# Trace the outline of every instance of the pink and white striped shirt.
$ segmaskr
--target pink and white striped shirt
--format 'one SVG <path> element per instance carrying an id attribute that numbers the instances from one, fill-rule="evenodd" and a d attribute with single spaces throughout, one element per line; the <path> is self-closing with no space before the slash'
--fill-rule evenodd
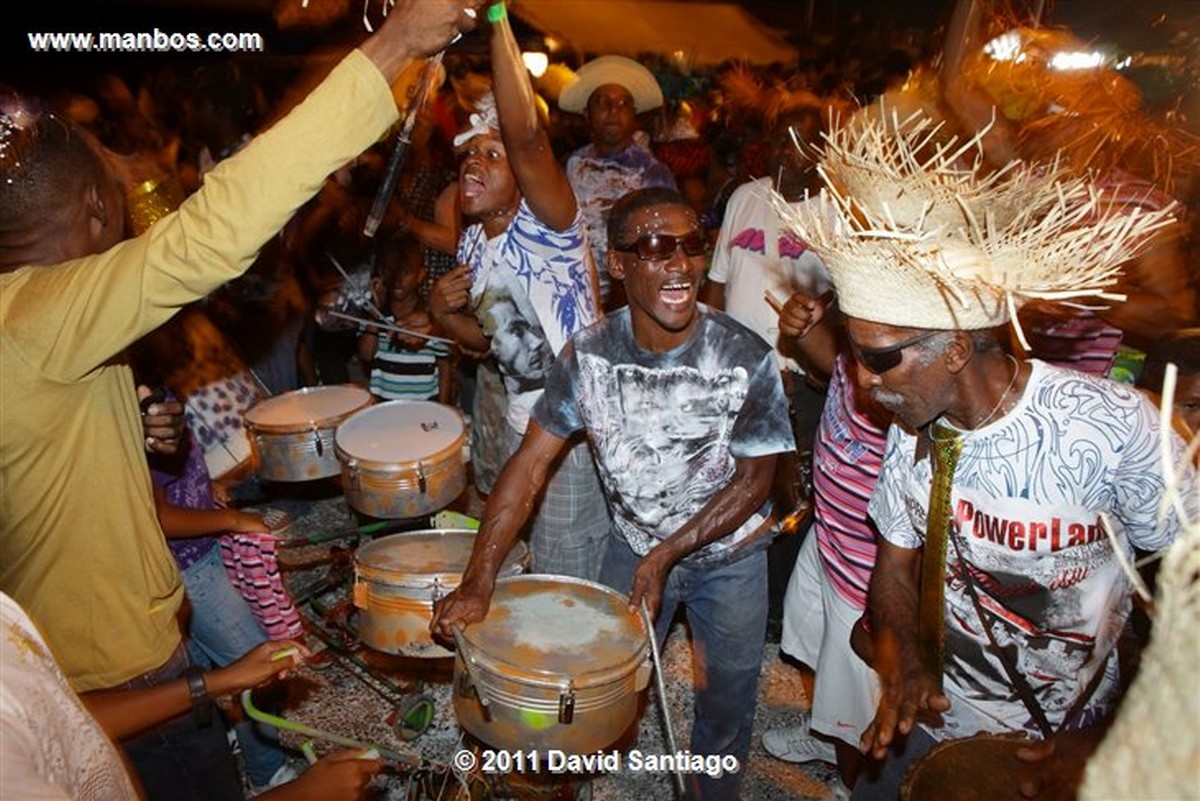
<path id="1" fill-rule="evenodd" d="M 858 402 L 855 384 L 848 374 L 853 364 L 846 353 L 841 353 L 836 360 L 814 446 L 814 527 L 823 568 L 837 593 L 857 609 L 865 609 L 868 583 L 876 558 L 876 531 L 867 514 L 867 507 L 882 465 L 888 423 L 889 413 Z"/>

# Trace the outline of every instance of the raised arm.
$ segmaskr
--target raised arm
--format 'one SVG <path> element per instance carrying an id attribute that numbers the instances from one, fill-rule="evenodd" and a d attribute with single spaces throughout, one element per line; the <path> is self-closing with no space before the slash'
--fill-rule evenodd
<path id="1" fill-rule="evenodd" d="M 994 99 L 981 88 L 966 79 L 964 69 L 969 59 L 983 48 L 984 18 L 991 6 L 989 0 L 957 0 L 947 28 L 939 77 L 943 97 L 964 136 L 969 137 L 990 125 L 982 141 L 985 161 L 993 168 L 999 168 L 1019 157 L 1017 133 L 1014 125 L 1007 120 L 996 107 Z"/>
<path id="2" fill-rule="evenodd" d="M 491 56 L 493 71 L 493 84 L 502 138 L 511 168 L 525 200 L 536 217 L 553 230 L 562 231 L 569 227 L 576 217 L 577 202 L 564 170 L 555 157 L 548 135 L 539 121 L 533 90 L 501 1 L 489 7 L 488 18 L 493 18 L 491 36 Z"/>

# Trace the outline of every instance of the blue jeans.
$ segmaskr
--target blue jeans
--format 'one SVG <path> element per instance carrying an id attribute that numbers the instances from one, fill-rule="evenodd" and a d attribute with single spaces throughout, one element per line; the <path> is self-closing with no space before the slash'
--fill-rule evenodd
<path id="1" fill-rule="evenodd" d="M 766 551 L 760 550 L 733 563 L 711 568 L 674 567 L 668 576 L 655 628 L 657 641 L 664 642 L 677 607 L 683 604 L 691 632 L 696 662 L 695 719 L 689 749 L 693 754 L 737 757 L 741 770 L 715 778 L 703 773 L 690 774 L 689 797 L 706 801 L 737 800 L 750 749 L 759 674 L 762 661 L 768 609 Z M 601 582 L 627 595 L 632 587 L 633 574 L 640 560 L 624 541 L 612 536 L 601 571 Z"/>
<path id="2" fill-rule="evenodd" d="M 236 762 L 229 748 L 224 729 L 219 723 L 220 717 L 213 706 L 213 724 L 199 727 L 190 711 L 124 741 L 121 745 L 138 776 L 148 801 L 242 801 L 244 797 Z M 113 689 L 135 689 L 155 686 L 179 678 L 189 664 L 187 651 L 181 646 L 163 666 Z"/>
<path id="3" fill-rule="evenodd" d="M 188 649 L 193 662 L 203 667 L 224 667 L 269 638 L 246 602 L 232 585 L 225 571 L 219 548 L 214 545 L 208 554 L 182 571 L 187 594 L 192 607 L 189 629 Z M 241 746 L 247 775 L 255 786 L 265 786 L 285 761 L 275 728 L 244 720 L 234 728 Z"/>

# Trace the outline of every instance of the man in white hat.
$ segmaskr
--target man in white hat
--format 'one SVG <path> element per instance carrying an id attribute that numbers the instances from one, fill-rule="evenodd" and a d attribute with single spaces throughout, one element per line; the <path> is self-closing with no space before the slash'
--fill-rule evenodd
<path id="1" fill-rule="evenodd" d="M 963 167 L 980 140 L 929 148 L 929 124 L 911 120 L 887 126 L 876 117 L 843 128 L 828 145 L 822 171 L 837 200 L 838 220 L 792 215 L 792 220 L 829 267 L 846 322 L 860 389 L 894 414 L 880 477 L 868 509 L 882 537 L 868 594 L 868 614 L 882 693 L 877 714 L 861 738 L 861 749 L 882 761 L 878 771 L 860 777 L 853 798 L 895 800 L 908 765 L 940 742 L 978 734 L 1021 733 L 1036 739 L 1003 761 L 1012 788 L 974 787 L 980 794 L 1055 789 L 1076 781 L 1121 688 L 1116 645 L 1130 612 L 1130 586 L 1115 549 L 1155 551 L 1169 545 L 1181 527 L 1180 507 L 1195 517 L 1194 473 L 1182 467 L 1179 506 L 1158 510 L 1169 483 L 1160 443 L 1164 437 L 1177 465 L 1184 447 L 1145 397 L 1130 387 L 1009 355 L 1001 330 L 1021 300 L 1083 298 L 1120 302 L 1104 291 L 1154 231 L 1173 221 L 1169 213 L 1122 214 L 1099 205 L 1092 188 L 1046 167 L 1012 165 L 1001 175 L 983 172 L 981 158 Z M 984 781 L 965 770 L 963 784 Z"/>
<path id="2" fill-rule="evenodd" d="M 563 111 L 585 115 L 592 141 L 573 153 L 566 162 L 567 175 L 583 213 L 593 257 L 599 273 L 601 297 L 606 310 L 622 305 L 621 286 L 610 281 L 605 260 L 607 216 L 613 203 L 632 190 L 650 187 L 677 188 L 672 172 L 634 138 L 639 129 L 637 115 L 661 107 L 664 101 L 661 89 L 652 73 L 638 62 L 621 56 L 609 55 L 594 59 L 581 67 L 575 80 L 563 89 L 558 102 Z"/>

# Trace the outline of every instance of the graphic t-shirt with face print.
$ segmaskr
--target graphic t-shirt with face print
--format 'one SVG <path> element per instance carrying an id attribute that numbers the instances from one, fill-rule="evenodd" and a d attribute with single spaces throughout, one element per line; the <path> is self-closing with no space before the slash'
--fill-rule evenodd
<path id="1" fill-rule="evenodd" d="M 564 231 L 555 231 L 542 224 L 523 200 L 513 221 L 503 233 L 489 239 L 480 224 L 469 226 L 461 236 L 458 249 L 458 262 L 472 266 L 471 298 L 475 314 L 485 334 L 491 338 L 491 346 L 509 395 L 507 422 L 517 433 L 524 433 L 532 406 L 539 396 L 548 370 L 555 357 L 573 333 L 596 320 L 599 314 L 595 275 L 580 216 Z"/>
<path id="2" fill-rule="evenodd" d="M 730 482 L 737 458 L 751 458 L 794 450 L 786 400 L 772 351 L 758 336 L 726 315 L 701 307 L 701 319 L 690 341 L 662 354 L 641 349 L 633 338 L 629 308 L 624 308 L 576 335 L 551 369 L 543 396 L 534 410 L 534 419 L 549 432 L 564 437 L 586 428 L 617 532 L 639 556 L 675 532 Z M 751 551 L 741 547 L 766 528 L 769 501 L 732 532 L 689 556 L 685 562 L 718 565 Z M 768 537 L 753 539 L 765 546 Z"/>

